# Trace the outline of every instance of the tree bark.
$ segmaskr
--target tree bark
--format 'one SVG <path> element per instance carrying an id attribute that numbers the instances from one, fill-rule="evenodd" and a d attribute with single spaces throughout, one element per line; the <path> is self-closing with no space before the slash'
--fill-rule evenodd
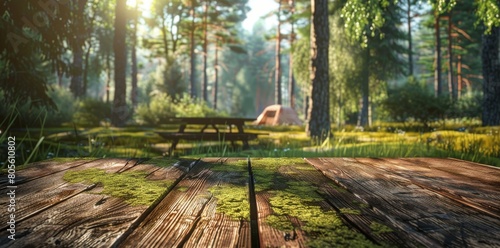
<path id="1" fill-rule="evenodd" d="M 113 46 L 115 58 L 114 61 L 114 75 L 115 87 L 112 118 L 111 121 L 113 126 L 123 126 L 128 117 L 128 113 L 126 103 L 126 56 L 126 10 L 127 12 L 126 0 L 117 0 L 115 11 L 115 21 L 114 25 L 115 31 Z"/>
<path id="2" fill-rule="evenodd" d="M 135 11 L 134 22 L 134 27 L 132 37 L 132 42 L 131 47 L 132 45 L 131 58 L 131 94 L 130 98 L 132 105 L 133 108 L 137 107 L 138 101 L 137 97 L 138 95 L 138 76 L 137 53 L 136 49 L 137 43 L 137 32 L 138 20 L 139 10 L 138 5 L 139 1 L 136 1 Z"/>
<path id="3" fill-rule="evenodd" d="M 450 11 L 448 18 L 448 57 L 449 55 L 448 64 L 449 71 L 448 69 L 448 87 L 451 99 L 456 101 L 457 97 L 457 93 L 456 86 L 454 82 L 453 73 L 453 63 L 452 36 L 452 22 L 451 13 Z"/>
<path id="4" fill-rule="evenodd" d="M 308 136 L 320 140 L 324 140 L 330 135 L 329 84 L 329 63 L 328 59 L 329 41 L 328 1 L 329 0 L 311 0 L 311 11 L 312 15 L 311 26 L 311 58 L 310 69 L 312 85 L 311 83 L 308 116 L 308 122 L 306 128 Z"/>
<path id="5" fill-rule="evenodd" d="M 277 28 L 276 47 L 275 68 L 275 104 L 282 104 L 281 83 L 281 16 L 281 1 L 278 1 L 278 11 L 277 15 L 278 21 Z"/>
<path id="6" fill-rule="evenodd" d="M 190 36 L 190 94 L 191 98 L 195 98 L 196 97 L 195 78 L 195 30 L 195 12 L 194 1 L 192 1 L 191 13 L 192 17 L 191 29 Z"/>
<path id="7" fill-rule="evenodd" d="M 81 46 L 79 45 L 75 45 L 72 50 L 73 55 L 73 59 L 71 67 L 71 71 L 70 90 L 75 98 L 79 98 L 83 96 L 83 50 Z M 83 39 L 77 38 L 77 40 L 81 40 Z M 77 35 L 78 38 L 82 35 Z M 78 41 L 75 43 L 79 43 Z"/>
<path id="8" fill-rule="evenodd" d="M 295 39 L 294 32 L 294 25 L 293 16 L 295 12 L 295 0 L 291 0 L 289 1 L 291 8 L 291 12 L 292 18 L 290 24 L 291 24 L 290 39 L 290 48 L 291 46 L 289 57 L 289 89 L 290 107 L 295 110 L 295 81 L 293 71 L 293 51 L 294 37 Z"/>
<path id="9" fill-rule="evenodd" d="M 442 95 L 442 91 L 441 70 L 441 48 L 440 27 L 440 16 L 437 12 L 437 10 L 434 11 L 436 11 L 435 20 L 435 52 L 435 63 L 434 82 L 435 96 L 438 97 Z"/>
<path id="10" fill-rule="evenodd" d="M 500 125 L 500 43 L 500 27 L 493 27 L 490 34 L 483 35 L 482 44 L 482 53 L 483 75 L 484 80 L 483 83 L 483 101 L 482 105 L 483 109 L 482 118 L 482 126 L 496 126 Z"/>
<path id="11" fill-rule="evenodd" d="M 205 0 L 204 8 L 203 25 L 203 76 L 202 89 L 202 93 L 203 101 L 208 102 L 208 84 L 207 69 L 208 37 L 208 32 L 207 27 L 208 23 L 208 0 Z"/>
<path id="12" fill-rule="evenodd" d="M 358 121 L 357 125 L 362 127 L 367 126 L 369 126 L 370 123 L 369 118 L 369 109 L 370 105 L 369 100 L 369 90 L 370 68 L 370 53 L 369 46 L 368 46 L 365 51 L 364 68 L 364 75 L 363 79 L 361 83 L 361 95 L 360 108 L 361 106 L 360 112 L 358 117 Z"/>
<path id="13" fill-rule="evenodd" d="M 74 16 L 74 28 L 75 36 L 72 47 L 73 59 L 71 67 L 71 71 L 70 90 L 75 98 L 79 98 L 85 95 L 83 83 L 83 52 L 83 48 L 85 41 L 85 36 L 86 32 L 84 31 L 85 27 L 84 20 L 84 11 L 87 0 L 77 1 L 76 10 Z"/>
<path id="14" fill-rule="evenodd" d="M 408 52 L 409 72 L 409 76 L 413 76 L 413 61 L 412 42 L 412 36 L 411 23 L 412 19 L 411 12 L 411 0 L 407 0 L 407 18 L 408 38 Z"/>
<path id="15" fill-rule="evenodd" d="M 214 85 L 213 94 L 213 109 L 216 110 L 217 110 L 218 91 L 218 71 L 219 67 L 218 62 L 218 42 L 216 42 L 215 53 L 214 71 L 215 71 Z"/>

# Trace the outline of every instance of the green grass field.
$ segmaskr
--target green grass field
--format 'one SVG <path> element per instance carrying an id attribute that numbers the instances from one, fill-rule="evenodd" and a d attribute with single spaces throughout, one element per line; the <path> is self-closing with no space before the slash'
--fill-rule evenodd
<path id="1" fill-rule="evenodd" d="M 352 129 L 348 131 L 344 130 L 334 132 L 333 137 L 322 143 L 314 142 L 307 137 L 303 127 L 289 127 L 285 126 L 271 127 L 248 126 L 246 132 L 266 133 L 250 143 L 251 149 L 243 150 L 242 144 L 237 142 L 235 148 L 228 142 L 185 142 L 181 141 L 173 156 L 186 157 L 307 157 L 450 157 L 497 166 L 500 166 L 500 127 L 478 128 L 467 131 L 453 131 L 447 130 L 422 133 L 418 132 L 406 132 L 400 129 L 391 132 L 384 130 L 363 131 Z M 59 157 L 156 157 L 164 155 L 171 143 L 155 133 L 158 129 L 154 128 L 136 127 L 117 128 L 109 127 L 98 127 L 96 128 L 53 128 L 21 130 L 12 130 L 10 135 L 15 135 L 18 141 L 17 148 L 18 160 L 23 162 L 30 162 Z M 164 131 L 176 131 L 176 127 L 165 126 L 160 129 Z M 1 161 L 5 160 L 2 156 Z"/>

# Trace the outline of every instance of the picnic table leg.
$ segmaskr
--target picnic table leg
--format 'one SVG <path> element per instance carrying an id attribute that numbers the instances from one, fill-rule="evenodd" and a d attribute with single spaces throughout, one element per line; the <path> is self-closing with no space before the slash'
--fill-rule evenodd
<path id="1" fill-rule="evenodd" d="M 170 148 L 169 149 L 168 154 L 169 152 L 169 156 L 172 156 L 173 154 L 174 149 L 175 151 L 176 146 L 178 143 L 179 139 L 174 139 Z"/>
<path id="2" fill-rule="evenodd" d="M 248 138 L 244 137 L 242 139 L 243 145 L 243 149 L 249 149 L 250 147 L 248 142 Z M 238 124 L 236 125 L 238 130 L 238 131 L 240 134 L 244 134 L 243 124 Z"/>
<path id="3" fill-rule="evenodd" d="M 169 149 L 169 156 L 172 156 L 173 155 L 173 151 L 174 151 L 179 141 L 179 139 L 178 138 L 174 138 L 171 146 Z M 186 129 L 186 124 L 181 124 L 179 128 L 178 134 L 179 133 L 184 133 L 185 127 Z"/>

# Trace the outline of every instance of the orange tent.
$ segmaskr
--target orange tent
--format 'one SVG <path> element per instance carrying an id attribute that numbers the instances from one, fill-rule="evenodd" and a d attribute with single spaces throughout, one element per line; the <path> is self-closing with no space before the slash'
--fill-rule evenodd
<path id="1" fill-rule="evenodd" d="M 266 107 L 253 124 L 260 125 L 302 125 L 302 121 L 299 119 L 297 114 L 294 109 L 280 105 L 271 105 Z"/>

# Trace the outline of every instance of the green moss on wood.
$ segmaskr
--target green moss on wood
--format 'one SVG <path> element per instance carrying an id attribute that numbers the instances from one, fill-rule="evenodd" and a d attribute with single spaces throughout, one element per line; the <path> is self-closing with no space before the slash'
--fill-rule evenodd
<path id="1" fill-rule="evenodd" d="M 107 173 L 101 169 L 92 168 L 81 171 L 70 171 L 65 173 L 63 179 L 69 182 L 74 183 L 97 184 L 103 186 L 103 191 L 99 194 L 104 194 L 123 199 L 128 203 L 134 206 L 141 205 L 150 205 L 168 189 L 173 182 L 169 181 L 154 181 L 146 179 L 147 173 L 140 171 L 136 171 L 120 173 Z"/>

